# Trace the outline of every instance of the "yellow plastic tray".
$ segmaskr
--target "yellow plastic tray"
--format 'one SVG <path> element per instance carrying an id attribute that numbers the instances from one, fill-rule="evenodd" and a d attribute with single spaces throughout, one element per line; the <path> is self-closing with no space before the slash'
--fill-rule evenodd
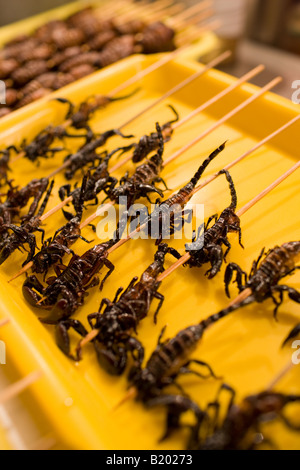
<path id="1" fill-rule="evenodd" d="M 149 412 L 136 402 L 128 402 L 115 413 L 112 409 L 124 396 L 127 384 L 126 377 L 111 378 L 98 366 L 92 345 L 85 348 L 83 361 L 77 365 L 70 361 L 55 346 L 52 327 L 46 327 L 39 322 L 36 314 L 23 299 L 21 290 L 23 277 L 11 284 L 6 283 L 20 266 L 25 257 L 17 253 L 0 270 L 1 318 L 10 317 L 11 323 L 0 330 L 0 335 L 7 345 L 7 369 L 15 368 L 17 377 L 21 377 L 39 368 L 45 375 L 24 394 L 28 408 L 44 422 L 44 428 L 54 435 L 59 449 L 182 449 L 184 441 L 180 434 L 162 443 L 157 443 L 163 432 L 165 412 L 159 409 Z M 299 318 L 299 305 L 286 301 L 280 311 L 278 324 L 273 319 L 271 302 L 245 309 L 222 321 L 208 332 L 193 357 L 210 362 L 217 374 L 237 389 L 238 398 L 263 390 L 291 357 L 294 350 L 280 348 L 283 339 Z M 162 173 L 169 187 L 175 190 L 188 181 L 204 158 L 225 140 L 229 139 L 226 151 L 208 168 L 207 175 L 221 169 L 264 137 L 299 113 L 299 107 L 272 93 L 268 93 L 166 168 Z M 139 337 L 146 349 L 146 358 L 152 352 L 162 327 L 166 325 L 168 337 L 228 305 L 223 284 L 223 272 L 211 282 L 204 277 L 205 269 L 191 270 L 181 268 L 161 285 L 160 291 L 166 299 L 155 326 L 151 314 L 139 325 Z M 248 270 L 264 246 L 268 248 L 292 240 L 299 240 L 300 232 L 300 175 L 298 171 L 242 218 L 244 250 L 238 246 L 236 235 L 229 235 L 233 248 L 228 258 Z M 298 158 L 299 123 L 231 170 L 241 207 L 290 167 Z M 176 60 L 143 80 L 141 92 L 129 100 L 111 105 L 96 115 L 92 123 L 95 131 L 117 127 L 171 87 L 199 69 L 202 65 L 182 60 Z M 105 286 L 103 293 L 93 290 L 76 317 L 85 322 L 88 314 L 96 311 L 103 296 L 112 299 L 120 286 L 126 287 L 132 277 L 140 275 L 153 260 L 155 248 L 151 241 L 132 241 L 110 257 L 117 268 Z M 60 123 L 63 119 L 61 106 L 44 99 L 0 123 L 0 148 L 31 138 L 49 123 Z M 64 96 L 77 102 L 95 93 L 108 92 L 139 69 L 149 65 L 151 58 L 133 57 L 65 89 Z M 167 158 L 242 101 L 257 91 L 257 87 L 246 84 L 177 131 L 164 151 Z M 168 101 L 176 108 L 182 117 L 236 80 L 214 69 Z M 230 199 L 227 184 L 223 179 L 219 179 L 198 194 L 197 201 L 205 204 L 206 217 L 225 208 Z M 34 177 L 46 175 L 64 160 L 62 154 L 35 167 L 24 160 L 14 165 L 12 176 L 22 186 Z M 180 380 L 189 393 L 203 406 L 214 398 L 220 383 L 213 380 L 203 381 L 190 377 Z M 170 110 L 162 103 L 127 129 L 138 137 L 154 130 L 156 120 L 163 123 L 170 118 Z M 278 424 L 267 430 L 282 449 L 299 449 L 299 434 L 289 432 Z M 281 384 L 280 389 L 292 393 L 300 393 L 300 378 L 296 369 Z M 65 222 L 61 213 L 46 222 L 46 237 L 50 236 Z M 55 179 L 55 188 L 48 209 L 58 203 L 57 188 L 65 181 L 59 174 Z M 298 273 L 287 283 L 300 289 L 300 279 Z M 88 247 L 81 241 L 74 248 L 81 255 Z M 185 245 L 180 241 L 170 241 L 182 253 Z M 117 138 L 109 142 L 108 149 L 112 149 L 122 141 Z M 130 164 L 118 172 L 120 177 L 127 170 L 134 171 Z M 90 239 L 95 236 L 87 229 L 83 234 Z M 68 147 L 72 149 L 73 141 L 68 141 Z"/>

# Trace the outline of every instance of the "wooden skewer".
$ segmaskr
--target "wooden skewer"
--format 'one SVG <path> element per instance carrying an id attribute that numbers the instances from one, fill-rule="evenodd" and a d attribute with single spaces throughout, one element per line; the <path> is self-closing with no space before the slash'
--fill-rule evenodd
<path id="1" fill-rule="evenodd" d="M 0 320 L 0 328 L 8 324 L 9 322 L 10 324 L 10 320 L 7 318 L 5 319 Z"/>
<path id="2" fill-rule="evenodd" d="M 299 161 L 294 165 L 286 172 L 258 195 L 236 213 L 240 217 L 243 215 L 261 200 L 267 195 L 271 192 L 277 187 L 292 174 L 300 167 L 300 161 Z M 179 267 L 186 263 L 190 258 L 190 253 L 185 253 L 181 258 L 163 273 L 159 276 L 158 281 L 159 282 L 163 281 L 166 278 L 171 274 Z M 246 299 L 251 293 L 251 289 L 248 289 L 248 292 L 244 290 L 243 294 L 246 295 Z M 237 303 L 235 299 L 234 304 Z"/>
<path id="3" fill-rule="evenodd" d="M 208 8 L 211 8 L 212 4 L 212 0 L 207 0 L 200 3 L 197 3 L 193 5 L 188 8 L 183 12 L 176 17 L 176 21 L 181 22 L 183 22 L 194 15 L 199 13 Z M 174 28 L 173 22 L 173 18 L 172 21 L 172 25 Z"/>
<path id="4" fill-rule="evenodd" d="M 210 134 L 219 127 L 255 101 L 268 91 L 269 91 L 276 86 L 282 81 L 282 77 L 277 77 L 270 82 L 257 92 L 245 101 L 228 113 L 215 123 L 208 129 L 201 134 L 199 136 L 177 152 L 172 155 L 165 163 L 166 164 L 170 163 L 183 153 Z"/>
<path id="5" fill-rule="evenodd" d="M 184 3 L 176 3 L 164 11 L 158 12 L 153 14 L 150 12 L 144 16 L 148 23 L 154 23 L 158 21 L 163 21 L 168 24 L 171 20 L 172 18 L 176 18 L 177 13 L 182 13 L 185 7 Z M 164 19 L 167 18 L 167 20 Z M 181 26 L 180 24 L 179 27 Z"/>
<path id="6" fill-rule="evenodd" d="M 291 126 L 295 123 L 300 119 L 300 114 L 287 123 L 269 135 L 257 144 L 252 148 L 243 154 L 243 155 L 232 162 L 225 167 L 224 168 L 225 170 L 229 170 L 233 167 L 239 163 L 251 154 L 260 148 L 274 138 Z M 220 176 L 218 172 L 207 179 L 202 183 L 194 190 L 194 194 L 195 194 L 206 186 Z"/>
<path id="7" fill-rule="evenodd" d="M 284 377 L 286 375 L 293 369 L 294 369 L 295 365 L 293 362 L 289 361 L 289 362 L 284 368 L 278 375 L 275 379 L 272 380 L 267 389 L 269 391 L 273 390 L 275 387 Z"/>
<path id="8" fill-rule="evenodd" d="M 41 378 L 43 374 L 42 371 L 35 371 L 30 374 L 24 378 L 7 387 L 7 388 L 0 392 L 0 405 L 1 405 L 7 401 L 17 396 Z"/>
<path id="9" fill-rule="evenodd" d="M 244 109 L 260 97 L 265 93 L 270 90 L 278 84 L 282 79 L 281 77 L 277 77 L 269 83 L 258 92 L 253 95 L 245 101 L 231 111 L 225 116 L 218 121 L 211 127 L 191 142 L 186 145 L 173 154 L 170 158 L 165 161 L 164 166 L 168 165 L 187 151 L 201 140 L 223 124 L 228 120 Z M 90 224 L 98 217 L 102 214 L 110 207 L 114 205 L 114 201 L 111 202 L 102 207 L 102 208 L 92 215 L 81 224 L 81 228 L 83 228 Z"/>

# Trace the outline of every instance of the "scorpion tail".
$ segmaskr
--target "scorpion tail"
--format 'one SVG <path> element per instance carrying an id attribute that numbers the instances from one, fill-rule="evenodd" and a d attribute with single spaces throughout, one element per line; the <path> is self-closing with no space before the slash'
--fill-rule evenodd
<path id="1" fill-rule="evenodd" d="M 141 90 L 141 87 L 137 87 L 137 88 L 133 90 L 133 91 L 126 95 L 118 97 L 109 97 L 109 101 L 111 102 L 115 102 L 124 100 L 128 99 L 132 97 L 136 94 Z"/>
<path id="2" fill-rule="evenodd" d="M 230 174 L 227 170 L 224 169 L 219 172 L 219 175 L 225 174 L 227 181 L 228 181 L 231 195 L 231 201 L 230 210 L 231 208 L 234 212 L 235 211 L 237 207 L 237 194 L 233 180 Z"/>
<path id="3" fill-rule="evenodd" d="M 43 202 L 40 208 L 38 213 L 38 217 L 41 217 L 44 212 L 50 197 L 51 193 L 53 189 L 54 184 L 54 180 L 52 180 Z"/>
<path id="4" fill-rule="evenodd" d="M 225 141 L 220 147 L 210 154 L 210 156 L 203 162 L 194 176 L 191 180 L 190 183 L 195 187 L 198 182 L 202 176 L 202 175 L 207 167 L 225 148 L 227 141 Z"/>
<path id="5" fill-rule="evenodd" d="M 175 116 L 175 118 L 171 121 L 168 122 L 167 125 L 170 125 L 175 123 L 179 121 L 180 117 L 178 113 L 174 107 L 170 104 L 168 105 L 167 105 L 173 112 Z"/>
<path id="6" fill-rule="evenodd" d="M 254 302 L 254 298 L 251 294 L 250 296 L 241 302 L 240 302 L 233 304 L 219 312 L 219 313 L 212 315 L 206 319 L 200 322 L 199 324 L 203 329 L 204 330 L 208 329 L 209 327 L 233 312 L 245 306 L 249 305 Z"/>

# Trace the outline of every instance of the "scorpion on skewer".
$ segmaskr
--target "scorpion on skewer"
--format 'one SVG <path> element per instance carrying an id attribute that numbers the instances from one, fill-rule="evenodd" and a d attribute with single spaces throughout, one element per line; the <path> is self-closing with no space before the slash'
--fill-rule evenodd
<path id="1" fill-rule="evenodd" d="M 153 132 L 149 135 L 145 135 L 141 137 L 138 143 L 134 143 L 127 147 L 127 151 L 134 149 L 132 160 L 133 163 L 139 163 L 145 159 L 150 153 L 159 149 L 160 145 L 160 132 Z M 165 144 L 170 141 L 173 133 L 172 124 L 176 123 L 179 119 L 179 115 L 175 109 L 172 105 L 168 105 L 175 115 L 175 119 L 167 122 L 161 127 L 161 131 L 163 135 Z"/>
<path id="2" fill-rule="evenodd" d="M 0 159 L 0 186 L 2 186 L 8 182 L 8 171 L 10 171 L 9 163 L 10 161 L 11 156 L 11 152 L 13 151 L 17 154 L 18 153 L 18 149 L 14 146 L 10 146 L 4 150 L 0 150 L 0 155 L 2 155 Z"/>
<path id="3" fill-rule="evenodd" d="M 98 196 L 103 190 L 106 195 L 117 185 L 118 181 L 117 179 L 111 176 L 108 170 L 109 163 L 113 155 L 120 151 L 123 152 L 122 148 L 113 151 L 108 154 L 107 152 L 103 153 L 103 157 L 99 164 L 95 169 L 93 173 L 89 172 L 89 177 L 87 182 L 86 189 L 84 195 L 84 202 L 93 201 L 95 206 L 99 204 Z M 71 186 L 72 185 L 68 184 L 61 187 L 59 191 L 59 195 L 62 202 L 65 198 L 65 196 L 69 197 L 72 196 L 72 201 L 74 206 L 78 204 L 80 196 L 81 189 L 75 185 L 75 189 L 71 192 Z"/>
<path id="4" fill-rule="evenodd" d="M 209 420 L 212 430 L 207 437 L 198 439 L 198 442 L 194 449 L 201 450 L 255 450 L 263 443 L 273 445 L 272 441 L 264 436 L 261 426 L 264 422 L 269 422 L 279 418 L 290 430 L 300 432 L 300 425 L 296 425 L 289 420 L 283 413 L 285 409 L 289 405 L 300 401 L 300 396 L 278 393 L 271 390 L 248 396 L 238 405 L 235 401 L 235 390 L 226 384 L 222 384 L 216 400 L 208 405 L 207 411 L 211 408 L 216 410 L 214 418 Z M 218 423 L 220 408 L 220 394 L 224 390 L 230 393 L 231 397 L 227 411 L 222 423 Z"/>
<path id="5" fill-rule="evenodd" d="M 118 186 L 108 193 L 108 199 L 117 203 L 120 197 L 127 197 L 127 209 L 129 209 L 133 202 L 142 197 L 146 197 L 151 202 L 149 198 L 149 193 L 157 193 L 163 198 L 163 192 L 155 186 L 155 183 L 162 182 L 167 190 L 168 189 L 166 184 L 163 179 L 159 175 L 163 168 L 163 163 L 164 141 L 161 129 L 157 122 L 156 127 L 160 140 L 160 147 L 155 155 L 150 158 L 147 162 L 137 167 L 135 172 L 130 178 L 127 172 L 123 178 L 121 178 L 119 186 Z"/>
<path id="6" fill-rule="evenodd" d="M 173 235 L 178 226 L 182 227 L 182 223 L 187 221 L 183 218 L 187 215 L 189 219 L 190 212 L 186 210 L 182 216 L 182 212 L 184 206 L 192 197 L 194 189 L 208 166 L 225 148 L 226 142 L 225 142 L 208 157 L 200 166 L 195 174 L 188 183 L 175 194 L 164 201 L 157 200 L 153 211 L 146 221 L 140 219 L 140 225 L 144 225 L 153 238 L 156 238 L 156 246 L 161 242 L 163 238 L 170 238 L 170 235 Z M 168 233 L 165 232 L 167 228 Z"/>
<path id="7" fill-rule="evenodd" d="M 13 186 L 11 182 L 8 182 L 9 186 L 9 189 L 6 196 L 6 200 L 0 204 L 0 215 L 1 237 L 0 247 L 3 247 L 3 235 L 8 233 L 7 229 L 2 228 L 12 223 L 20 214 L 21 209 L 25 207 L 33 197 L 33 201 L 29 209 L 26 217 L 23 217 L 23 220 L 29 220 L 35 213 L 38 205 L 43 195 L 47 189 L 49 182 L 48 178 L 42 178 L 33 180 L 23 188 L 19 189 Z"/>
<path id="8" fill-rule="evenodd" d="M 140 322 L 148 315 L 153 300 L 157 299 L 159 303 L 154 315 L 155 323 L 165 298 L 158 290 L 161 283 L 156 280 L 164 270 L 165 257 L 168 253 L 177 259 L 181 256 L 177 251 L 165 244 L 161 244 L 158 248 L 154 261 L 144 272 L 139 281 L 137 277 L 133 278 L 126 290 L 120 287 L 112 303 L 109 299 L 103 299 L 98 312 L 88 316 L 89 323 L 93 330 L 100 330 L 93 342 L 100 365 L 109 373 L 113 375 L 122 375 L 127 365 L 129 351 L 135 360 L 142 363 L 144 356 L 143 347 L 136 338 L 132 336 Z M 81 359 L 81 348 L 79 345 L 75 358 L 70 352 L 70 342 L 67 330 L 71 328 L 86 337 L 87 332 L 77 320 L 69 319 L 58 324 L 56 328 L 57 343 L 63 352 L 69 357 L 77 361 Z"/>
<path id="9" fill-rule="evenodd" d="M 67 267 L 63 269 L 60 275 L 47 279 L 48 286 L 43 286 L 36 276 L 32 275 L 27 278 L 23 285 L 23 294 L 26 300 L 34 307 L 50 311 L 49 315 L 40 319 L 43 323 L 55 325 L 61 321 L 70 318 L 84 303 L 84 299 L 88 294 L 88 290 L 100 284 L 100 288 L 102 291 L 105 282 L 114 270 L 114 266 L 108 259 L 108 252 L 119 239 L 119 228 L 112 240 L 96 245 L 81 256 L 75 254 L 71 259 Z M 104 266 L 108 269 L 108 272 L 100 283 L 98 274 Z"/>
<path id="10" fill-rule="evenodd" d="M 223 211 L 220 216 L 214 215 L 210 217 L 207 223 L 204 227 L 204 234 L 201 233 L 203 229 L 203 225 L 199 227 L 197 239 L 195 237 L 192 245 L 186 245 L 186 249 L 190 254 L 190 258 L 185 265 L 191 267 L 200 267 L 207 263 L 211 263 L 211 267 L 206 273 L 209 279 L 214 278 L 220 270 L 231 248 L 231 245 L 227 237 L 229 232 L 234 232 L 239 234 L 239 244 L 243 247 L 241 240 L 240 218 L 236 215 L 237 199 L 236 191 L 231 176 L 227 170 L 222 170 L 219 174 L 225 174 L 227 180 L 229 184 L 231 195 L 231 205 Z M 209 225 L 212 220 L 216 220 L 214 224 L 210 229 Z M 222 245 L 227 247 L 225 254 L 223 254 Z"/>
<path id="11" fill-rule="evenodd" d="M 2 243 L 0 255 L 0 265 L 4 263 L 17 249 L 20 250 L 25 244 L 29 244 L 29 253 L 26 261 L 24 264 L 28 263 L 33 257 L 37 246 L 36 239 L 34 232 L 42 232 L 42 244 L 44 237 L 44 231 L 41 227 L 41 217 L 45 209 L 54 185 L 54 180 L 50 185 L 44 200 L 37 214 L 32 216 L 31 218 L 26 217 L 20 226 L 11 223 L 2 225 L 2 228 L 6 230 L 11 230 L 13 233 L 5 239 L 5 243 Z"/>
<path id="12" fill-rule="evenodd" d="M 31 268 L 33 273 L 37 273 L 41 274 L 44 273 L 44 280 L 49 269 L 53 266 L 58 276 L 63 266 L 62 262 L 65 255 L 74 255 L 74 253 L 71 249 L 71 247 L 79 238 L 87 243 L 91 243 L 81 235 L 80 225 L 82 220 L 85 196 L 85 193 L 87 189 L 88 175 L 86 175 L 83 180 L 78 199 L 74 204 L 76 211 L 76 216 L 71 216 L 73 215 L 65 212 L 65 216 L 70 220 L 65 225 L 56 231 L 53 237 L 45 241 L 40 252 L 35 255 L 32 260 L 33 264 Z"/>
<path id="13" fill-rule="evenodd" d="M 103 95 L 99 95 L 88 98 L 83 102 L 79 106 L 77 111 L 75 110 L 75 106 L 70 100 L 63 98 L 57 98 L 56 101 L 63 104 L 68 104 L 69 108 L 65 116 L 65 120 L 70 120 L 71 124 L 70 125 L 76 129 L 86 129 L 91 132 L 89 121 L 93 116 L 95 112 L 111 103 L 131 98 L 139 90 L 134 90 L 133 92 L 127 95 L 120 97 L 112 97 Z"/>
<path id="14" fill-rule="evenodd" d="M 279 284 L 280 280 L 294 273 L 296 269 L 300 269 L 296 265 L 300 258 L 300 241 L 296 241 L 277 246 L 266 254 L 264 248 L 258 259 L 253 263 L 249 278 L 247 274 L 236 263 L 230 263 L 227 267 L 225 274 L 226 295 L 230 298 L 229 286 L 235 272 L 236 274 L 236 281 L 239 291 L 241 292 L 248 288 L 251 289 L 251 294 L 244 300 L 226 309 L 228 314 L 244 306 L 246 306 L 255 302 L 262 303 L 270 297 L 275 305 L 274 316 L 276 319 L 278 311 L 283 302 L 283 296 L 286 291 L 290 299 L 297 303 L 300 303 L 300 293 L 293 288 L 286 285 Z M 276 294 L 279 294 L 279 299 L 276 298 Z"/>
<path id="15" fill-rule="evenodd" d="M 75 154 L 68 155 L 65 159 L 65 164 L 67 167 L 65 173 L 65 178 L 69 180 L 73 179 L 78 170 L 83 169 L 89 165 L 95 166 L 95 161 L 101 163 L 103 155 L 106 155 L 106 152 L 101 154 L 97 154 L 96 151 L 99 148 L 105 145 L 108 140 L 112 137 L 117 135 L 125 139 L 129 139 L 135 136 L 131 135 L 125 136 L 117 129 L 114 129 L 105 132 L 95 138 L 94 140 L 80 148 Z"/>
<path id="16" fill-rule="evenodd" d="M 37 162 L 39 158 L 45 158 L 47 159 L 53 157 L 56 153 L 66 150 L 61 147 L 50 147 L 56 139 L 62 140 L 66 138 L 86 138 L 86 145 L 91 141 L 92 136 L 88 134 L 86 135 L 75 135 L 69 134 L 63 126 L 50 126 L 40 132 L 30 144 L 27 144 L 25 140 L 21 145 L 21 149 L 24 153 L 24 158 L 26 158 L 32 162 Z"/>

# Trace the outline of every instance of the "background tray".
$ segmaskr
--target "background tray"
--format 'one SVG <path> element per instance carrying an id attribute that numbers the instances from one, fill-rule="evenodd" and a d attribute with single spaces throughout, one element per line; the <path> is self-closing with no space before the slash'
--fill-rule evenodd
<path id="1" fill-rule="evenodd" d="M 112 379 L 98 366 L 93 347 L 89 345 L 84 352 L 84 360 L 79 364 L 72 363 L 58 349 L 53 340 L 53 328 L 43 326 L 21 296 L 22 277 L 8 286 L 7 281 L 19 268 L 24 257 L 17 253 L 0 270 L 1 318 L 10 317 L 11 323 L 0 330 L 1 339 L 7 343 L 7 373 L 16 378 L 41 368 L 45 375 L 22 396 L 27 408 L 35 416 L 43 433 L 53 435 L 58 449 L 181 449 L 184 441 L 179 434 L 159 445 L 158 440 L 162 434 L 165 414 L 162 410 L 147 411 L 139 404 L 128 402 L 116 412 L 111 411 L 126 393 L 126 377 Z M 299 305 L 286 301 L 279 312 L 279 323 L 274 322 L 272 302 L 263 305 L 249 307 L 222 321 L 208 332 L 194 356 L 210 363 L 218 375 L 222 375 L 226 382 L 237 388 L 238 397 L 263 390 L 287 362 L 294 350 L 280 348 L 282 341 L 299 317 Z M 230 139 L 226 149 L 208 170 L 207 175 L 218 170 L 253 146 L 258 141 L 299 113 L 299 107 L 269 92 L 166 168 L 162 175 L 173 190 L 185 184 L 205 157 L 225 140 Z M 205 269 L 191 270 L 181 268 L 163 283 L 159 291 L 167 297 L 155 327 L 151 314 L 139 327 L 139 338 L 145 346 L 147 358 L 155 346 L 162 327 L 168 324 L 167 335 L 172 336 L 179 330 L 204 318 L 227 305 L 223 284 L 223 272 L 211 282 L 204 277 Z M 289 179 L 242 218 L 244 252 L 238 245 L 236 235 L 229 235 L 233 248 L 228 258 L 249 271 L 253 259 L 257 258 L 263 246 L 270 248 L 281 243 L 299 239 L 300 172 Z M 232 169 L 241 207 L 291 166 L 298 157 L 299 123 Z M 127 101 L 113 104 L 96 115 L 92 124 L 96 131 L 118 126 L 172 86 L 198 70 L 201 65 L 183 60 L 176 60 L 143 80 L 141 93 Z M 126 287 L 133 277 L 140 274 L 152 262 L 155 248 L 151 241 L 132 241 L 109 258 L 117 267 L 101 294 L 94 289 L 76 317 L 85 321 L 86 315 L 97 310 L 102 297 L 113 298 L 118 286 Z M 47 98 L 0 122 L 0 149 L 25 138 L 30 139 L 50 122 L 62 122 L 62 107 Z M 140 68 L 148 66 L 152 59 L 136 56 L 114 65 L 57 93 L 78 102 L 91 94 L 108 92 Z M 256 91 L 256 87 L 247 84 L 177 131 L 165 150 L 166 158 Z M 213 70 L 167 102 L 173 104 L 182 117 L 233 82 L 233 77 Z M 205 204 L 206 217 L 223 209 L 229 202 L 228 186 L 224 180 L 219 179 L 197 194 L 197 201 Z M 64 159 L 62 154 L 44 162 L 37 168 L 23 160 L 14 165 L 13 177 L 22 186 L 33 178 L 46 175 Z M 220 383 L 213 380 L 203 381 L 188 377 L 179 380 L 202 406 L 214 398 Z M 138 137 L 154 130 L 156 121 L 163 123 L 170 118 L 170 111 L 163 103 L 127 129 Z M 299 449 L 299 434 L 291 433 L 277 423 L 269 430 L 283 449 Z M 291 393 L 300 393 L 300 376 L 294 370 L 279 387 Z M 65 221 L 60 213 L 47 221 L 46 235 L 50 236 Z M 81 241 L 74 246 L 77 253 L 82 254 L 88 247 Z M 300 288 L 299 274 L 287 281 L 295 288 Z M 183 241 L 171 241 L 171 245 L 184 252 Z M 56 176 L 54 194 L 63 181 L 62 176 Z M 121 142 L 117 138 L 109 143 L 108 148 L 115 148 Z M 49 209 L 58 202 L 57 196 L 51 198 Z M 120 176 L 133 166 L 119 170 Z M 88 228 L 83 235 L 93 238 Z M 294 411 L 294 418 L 300 417 L 300 413 Z M 72 148 L 73 141 L 68 141 L 68 147 Z"/>

